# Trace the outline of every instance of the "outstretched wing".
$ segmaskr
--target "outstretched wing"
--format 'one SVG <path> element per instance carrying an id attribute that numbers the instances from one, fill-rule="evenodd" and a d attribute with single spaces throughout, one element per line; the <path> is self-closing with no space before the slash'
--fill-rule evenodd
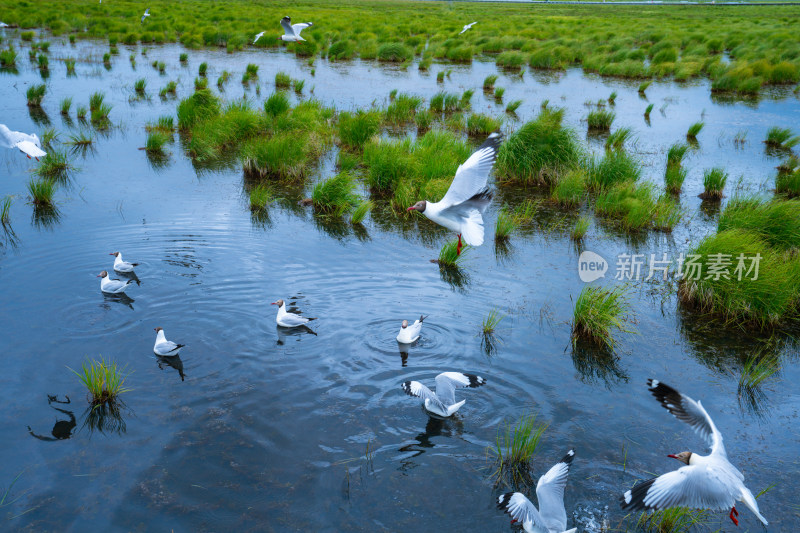
<path id="1" fill-rule="evenodd" d="M 456 174 L 447 192 L 440 203 L 444 206 L 450 206 L 464 202 L 471 199 L 486 189 L 488 177 L 496 160 L 499 148 L 503 138 L 502 134 L 498 131 L 490 134 L 486 141 L 457 169 Z"/>
<path id="2" fill-rule="evenodd" d="M 486 383 L 485 379 L 476 375 L 457 372 L 445 372 L 440 374 L 435 378 L 436 384 L 436 394 L 441 401 L 448 406 L 455 404 L 455 398 L 454 393 L 456 388 L 462 388 L 467 387 L 476 388 Z"/>
<path id="3" fill-rule="evenodd" d="M 699 402 L 695 401 L 689 397 L 680 393 L 671 387 L 654 379 L 649 379 L 647 383 L 650 391 L 663 407 L 679 420 L 689 424 L 707 443 L 711 448 L 713 454 L 727 455 L 722 441 L 722 437 L 711 418 Z"/>
<path id="4" fill-rule="evenodd" d="M 309 27 L 313 25 L 313 23 L 309 22 L 307 23 L 300 23 L 292 25 L 291 27 L 295 35 L 299 37 L 302 30 Z"/>
<path id="5" fill-rule="evenodd" d="M 725 510 L 730 509 L 736 502 L 733 492 L 735 486 L 729 482 L 729 477 L 719 469 L 709 465 L 689 465 L 640 483 L 624 493 L 620 500 L 622 509 L 634 511 L 649 509 L 662 509 L 674 507 L 686 507 L 696 509 Z"/>
<path id="6" fill-rule="evenodd" d="M 32 157 L 43 157 L 47 154 L 42 149 L 37 146 L 31 141 L 26 140 L 18 143 L 16 145 L 17 148 L 24 153 Z"/>
<path id="7" fill-rule="evenodd" d="M 499 496 L 497 508 L 503 510 L 510 515 L 512 519 L 522 524 L 526 531 L 530 530 L 536 527 L 543 530 L 547 529 L 543 519 L 539 512 L 528 498 L 521 493 L 517 492 L 510 492 Z M 531 528 L 525 527 L 527 524 L 531 524 Z"/>
<path id="8" fill-rule="evenodd" d="M 565 456 L 545 474 L 539 478 L 536 490 L 540 513 L 547 527 L 551 530 L 565 531 L 567 518 L 563 500 L 565 487 L 569 471 L 575 454 L 574 450 L 569 450 Z"/>
<path id="9" fill-rule="evenodd" d="M 406 394 L 420 398 L 424 400 L 427 400 L 438 406 L 442 412 L 447 412 L 447 409 L 435 394 L 429 388 L 417 381 L 409 381 L 402 383 L 401 387 Z"/>
<path id="10" fill-rule="evenodd" d="M 281 24 L 285 31 L 286 35 L 291 37 L 295 36 L 294 30 L 292 24 L 291 26 L 291 21 L 290 17 L 286 16 L 281 19 Z"/>

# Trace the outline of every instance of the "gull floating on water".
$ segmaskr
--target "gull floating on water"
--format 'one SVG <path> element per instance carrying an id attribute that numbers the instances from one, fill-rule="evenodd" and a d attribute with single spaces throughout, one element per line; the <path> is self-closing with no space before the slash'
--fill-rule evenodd
<path id="1" fill-rule="evenodd" d="M 0 143 L 7 148 L 16 148 L 27 155 L 29 158 L 33 157 L 37 159 L 47 154 L 41 148 L 41 142 L 36 134 L 27 134 L 20 132 L 10 130 L 7 126 L 0 124 Z"/>
<path id="2" fill-rule="evenodd" d="M 760 513 L 756 500 L 751 492 L 743 483 L 744 477 L 728 460 L 721 434 L 701 403 L 654 379 L 649 379 L 648 385 L 651 392 L 662 405 L 679 420 L 687 423 L 711 446 L 711 454 L 704 456 L 687 451 L 668 456 L 687 464 L 679 469 L 640 483 L 624 493 L 620 501 L 623 510 L 661 509 L 675 507 L 684 507 L 696 509 L 730 510 L 729 517 L 738 526 L 738 512 L 735 508 L 736 501 L 742 501 L 758 518 L 765 526 L 769 523 Z"/>
<path id="3" fill-rule="evenodd" d="M 185 346 L 185 344 L 177 344 L 166 339 L 164 331 L 160 326 L 153 329 L 157 332 L 157 335 L 153 350 L 156 355 L 161 356 L 177 356 L 181 348 Z"/>
<path id="4" fill-rule="evenodd" d="M 307 317 L 303 317 L 297 314 L 286 311 L 285 301 L 282 298 L 277 301 L 270 304 L 279 306 L 276 318 L 277 325 L 290 328 L 306 325 L 305 324 L 312 320 L 316 320 L 316 318 Z"/>
<path id="5" fill-rule="evenodd" d="M 265 32 L 263 31 L 259 33 L 254 37 L 254 39 L 253 44 L 254 44 L 263 36 Z"/>
<path id="6" fill-rule="evenodd" d="M 468 30 L 472 28 L 472 26 L 476 24 L 477 22 L 477 21 L 463 26 L 463 28 L 461 32 L 459 32 L 459 35 L 464 33 Z"/>
<path id="7" fill-rule="evenodd" d="M 402 383 L 401 387 L 406 394 L 424 399 L 424 409 L 443 417 L 449 417 L 459 410 L 466 400 L 455 403 L 455 389 L 467 387 L 476 388 L 485 384 L 486 380 L 480 376 L 458 372 L 443 372 L 436 377 L 436 392 L 431 391 L 428 387 L 416 381 L 409 381 Z"/>
<path id="8" fill-rule="evenodd" d="M 285 34 L 281 36 L 281 40 L 286 41 L 304 41 L 306 40 L 299 36 L 302 30 L 313 25 L 311 22 L 305 23 L 291 24 L 291 20 L 289 16 L 286 16 L 281 19 L 281 24 L 285 31 Z"/>
<path id="9" fill-rule="evenodd" d="M 423 322 L 426 317 L 421 315 L 420 318 L 410 325 L 407 320 L 403 320 L 400 330 L 396 338 L 397 342 L 406 344 L 410 344 L 414 342 L 419 338 Z"/>
<path id="10" fill-rule="evenodd" d="M 118 279 L 112 279 L 108 277 L 108 273 L 104 269 L 97 277 L 101 277 L 101 291 L 108 294 L 120 294 L 124 293 L 128 285 L 134 281 L 133 279 L 122 281 Z"/>
<path id="11" fill-rule="evenodd" d="M 482 214 L 492 199 L 492 195 L 487 186 L 488 177 L 496 158 L 503 137 L 500 132 L 494 132 L 487 139 L 457 170 L 455 177 L 444 197 L 438 202 L 420 201 L 406 211 L 416 210 L 434 222 L 458 233 L 459 240 L 457 250 L 459 256 L 462 246 L 462 235 L 467 245 L 478 246 L 484 242 L 484 231 Z"/>
<path id="12" fill-rule="evenodd" d="M 142 16 L 141 19 L 141 23 L 143 23 L 145 19 L 145 18 L 150 16 L 149 12 L 149 8 L 148 7 Z"/>
<path id="13" fill-rule="evenodd" d="M 510 515 L 514 521 L 520 522 L 526 533 L 576 533 L 577 527 L 565 531 L 567 520 L 563 499 L 568 474 L 575 454 L 574 450 L 569 450 L 559 463 L 550 468 L 546 474 L 539 478 L 536 489 L 539 506 L 539 511 L 526 496 L 518 492 L 511 492 L 501 495 L 498 499 L 498 509 L 502 509 Z"/>
<path id="14" fill-rule="evenodd" d="M 120 252 L 115 252 L 108 254 L 115 256 L 115 260 L 113 266 L 114 270 L 120 273 L 130 273 L 134 271 L 134 267 L 138 266 L 138 263 L 131 263 L 123 260 Z"/>

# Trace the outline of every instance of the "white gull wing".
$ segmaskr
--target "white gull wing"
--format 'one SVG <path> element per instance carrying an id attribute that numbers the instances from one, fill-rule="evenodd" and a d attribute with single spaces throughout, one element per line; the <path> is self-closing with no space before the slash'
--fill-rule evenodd
<path id="1" fill-rule="evenodd" d="M 689 397 L 680 393 L 671 387 L 654 379 L 648 379 L 648 386 L 650 391 L 663 407 L 679 420 L 689 424 L 707 443 L 711 449 L 711 455 L 719 454 L 726 458 L 726 452 L 721 434 L 702 405 Z"/>
<path id="2" fill-rule="evenodd" d="M 406 381 L 400 386 L 407 395 L 421 398 L 424 402 L 426 400 L 432 404 L 432 407 L 438 408 L 441 413 L 447 413 L 448 409 L 429 388 L 417 381 Z"/>
<path id="3" fill-rule="evenodd" d="M 254 44 L 263 36 L 265 32 L 263 31 L 259 33 L 255 36 L 253 43 Z"/>
<path id="4" fill-rule="evenodd" d="M 547 533 L 548 530 L 541 515 L 530 500 L 524 494 L 517 492 L 510 492 L 499 496 L 498 501 L 497 508 L 503 510 L 509 514 L 512 519 L 522 524 L 526 532 L 539 531 L 543 533 Z"/>
<path id="5" fill-rule="evenodd" d="M 545 474 L 539 478 L 536 490 L 541 517 L 550 531 L 565 531 L 567 518 L 563 500 L 565 487 L 569 471 L 575 454 L 574 450 L 569 450 L 565 456 Z"/>
<path id="6" fill-rule="evenodd" d="M 472 26 L 477 23 L 477 21 L 463 26 L 463 28 L 461 32 L 459 32 L 459 35 L 462 34 L 468 30 L 471 29 Z"/>
<path id="7" fill-rule="evenodd" d="M 116 279 L 111 279 L 106 277 L 101 279 L 101 291 L 103 292 L 115 294 L 123 292 L 126 288 L 128 284 L 133 280 L 123 281 Z"/>
<path id="8" fill-rule="evenodd" d="M 294 327 L 306 324 L 311 320 L 301 316 L 294 313 L 287 312 L 281 316 L 279 316 L 277 320 L 279 325 L 286 327 Z"/>
<path id="9" fill-rule="evenodd" d="M 292 38 L 296 37 L 293 26 L 291 25 L 291 21 L 290 17 L 286 16 L 281 19 L 281 24 L 285 31 L 285 35 Z"/>
<path id="10" fill-rule="evenodd" d="M 27 134 L 20 132 L 11 130 L 6 126 L 0 123 L 0 144 L 7 148 L 12 148 L 17 146 L 21 142 L 28 141 L 38 147 L 42 147 L 40 141 L 36 134 Z"/>
<path id="11" fill-rule="evenodd" d="M 307 23 L 301 23 L 295 24 L 291 26 L 292 29 L 294 34 L 299 38 L 302 30 L 307 28 L 313 25 L 313 23 L 309 22 Z"/>
<path id="12" fill-rule="evenodd" d="M 159 343 L 154 344 L 154 352 L 159 355 L 164 356 L 173 355 L 180 347 L 179 345 L 171 341 L 166 341 Z"/>
<path id="13" fill-rule="evenodd" d="M 487 139 L 457 170 L 454 178 L 447 192 L 438 204 L 445 208 L 466 202 L 485 190 L 489 175 L 496 160 L 498 151 L 503 138 L 501 132 L 493 132 Z"/>
<path id="14" fill-rule="evenodd" d="M 37 158 L 46 156 L 47 155 L 44 151 L 31 141 L 26 140 L 20 142 L 16 144 L 16 147 L 22 152 L 31 157 Z"/>
<path id="15" fill-rule="evenodd" d="M 467 387 L 476 388 L 486 383 L 485 379 L 476 375 L 457 372 L 444 372 L 435 377 L 436 385 L 436 395 L 443 404 L 450 406 L 455 404 L 455 389 Z"/>

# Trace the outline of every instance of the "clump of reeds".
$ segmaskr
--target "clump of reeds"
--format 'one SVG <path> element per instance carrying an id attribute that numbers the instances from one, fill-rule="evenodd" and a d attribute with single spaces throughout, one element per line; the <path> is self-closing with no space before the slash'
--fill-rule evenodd
<path id="1" fill-rule="evenodd" d="M 632 132 L 631 128 L 619 128 L 610 134 L 606 140 L 605 147 L 608 150 L 614 149 L 615 150 L 620 150 L 624 148 L 624 143 L 632 138 Z"/>
<path id="2" fill-rule="evenodd" d="M 572 331 L 573 344 L 579 341 L 585 341 L 606 349 L 613 349 L 616 344 L 615 331 L 630 333 L 630 306 L 626 298 L 624 286 L 617 286 L 612 289 L 586 285 L 576 300 L 573 316 Z"/>
<path id="3" fill-rule="evenodd" d="M 521 70 L 527 61 L 524 54 L 515 50 L 509 50 L 501 53 L 497 56 L 496 61 L 497 66 L 506 70 L 517 71 Z"/>
<path id="4" fill-rule="evenodd" d="M 150 154 L 164 155 L 164 147 L 171 139 L 171 135 L 162 131 L 155 130 L 148 133 L 144 149 Z"/>
<path id="5" fill-rule="evenodd" d="M 27 89 L 26 93 L 27 101 L 27 105 L 30 107 L 40 107 L 43 99 L 46 92 L 46 87 L 43 83 L 38 85 L 33 85 Z"/>
<path id="6" fill-rule="evenodd" d="M 704 192 L 699 196 L 704 199 L 717 200 L 721 199 L 723 196 L 723 191 L 727 181 L 728 175 L 722 168 L 713 168 L 704 171 L 703 183 L 704 187 Z"/>
<path id="7" fill-rule="evenodd" d="M 494 94 L 494 98 L 498 103 L 502 101 L 504 94 L 506 89 L 502 87 L 495 87 Z"/>
<path id="8" fill-rule="evenodd" d="M 369 111 L 359 110 L 355 113 L 343 112 L 339 115 L 338 127 L 339 139 L 343 146 L 359 149 L 374 135 L 378 132 L 382 119 L 381 114 L 373 110 Z"/>
<path id="9" fill-rule="evenodd" d="M 615 105 L 615 102 L 618 95 L 616 91 L 612 91 L 607 100 L 610 105 Z"/>
<path id="10" fill-rule="evenodd" d="M 41 71 L 45 71 L 49 70 L 49 59 L 46 55 L 42 54 L 39 54 L 37 59 L 38 65 L 38 67 Z"/>
<path id="11" fill-rule="evenodd" d="M 591 218 L 584 216 L 580 216 L 576 221 L 573 227 L 570 232 L 570 236 L 572 240 L 577 241 L 581 241 L 585 236 L 590 226 L 591 222 Z"/>
<path id="12" fill-rule="evenodd" d="M 652 103 L 647 106 L 645 111 L 644 114 L 644 118 L 647 120 L 645 121 L 649 121 L 650 115 L 654 106 Z"/>
<path id="13" fill-rule="evenodd" d="M 398 94 L 395 89 L 395 97 L 390 96 L 391 103 L 388 106 L 384 115 L 384 120 L 388 123 L 394 125 L 401 125 L 413 121 L 423 101 L 420 97 L 402 93 Z"/>
<path id="14" fill-rule="evenodd" d="M 169 94 L 176 95 L 177 83 L 176 81 L 169 81 L 166 86 L 162 88 L 159 92 L 159 97 L 165 98 Z"/>
<path id="15" fill-rule="evenodd" d="M 266 114 L 274 117 L 286 113 L 291 107 L 288 95 L 283 91 L 277 91 L 267 98 L 264 104 L 264 110 Z"/>
<path id="16" fill-rule="evenodd" d="M 523 101 L 521 100 L 516 100 L 507 104 L 506 108 L 506 112 L 511 115 L 515 114 L 517 109 L 522 105 Z"/>
<path id="17" fill-rule="evenodd" d="M 463 110 L 463 105 L 461 100 L 456 94 L 444 92 L 438 92 L 431 97 L 429 106 L 431 111 L 437 113 L 451 113 Z"/>
<path id="18" fill-rule="evenodd" d="M 506 316 L 501 313 L 496 309 L 492 309 L 488 314 L 483 320 L 481 326 L 481 334 L 485 336 L 486 335 L 491 335 L 495 333 L 500 323 Z"/>
<path id="19" fill-rule="evenodd" d="M 64 61 L 66 67 L 67 75 L 74 75 L 75 73 L 75 68 L 76 60 L 73 58 L 66 58 Z"/>
<path id="20" fill-rule="evenodd" d="M 88 359 L 82 365 L 80 371 L 72 370 L 88 390 L 91 404 L 95 407 L 107 404 L 113 404 L 118 400 L 120 395 L 131 390 L 124 385 L 128 374 L 125 367 L 120 368 L 115 362 L 106 362 L 102 357 L 100 361 Z"/>
<path id="21" fill-rule="evenodd" d="M 181 53 L 179 56 L 179 60 L 181 63 L 185 63 L 188 62 L 188 54 L 186 53 Z"/>
<path id="22" fill-rule="evenodd" d="M 696 137 L 704 127 L 704 122 L 700 121 L 702 122 L 697 122 L 691 125 L 688 130 L 686 136 L 689 141 L 696 141 Z"/>
<path id="23" fill-rule="evenodd" d="M 208 66 L 206 62 L 203 62 L 199 65 L 198 74 L 201 77 L 206 77 L 207 73 Z"/>
<path id="24" fill-rule="evenodd" d="M 612 111 L 601 109 L 597 109 L 590 112 L 587 117 L 587 122 L 589 131 L 594 132 L 605 132 L 610 131 L 611 124 L 613 123 L 616 114 Z"/>
<path id="25" fill-rule="evenodd" d="M 12 45 L 8 47 L 10 48 L 0 51 L 0 67 L 12 69 L 16 66 L 17 57 L 17 53 Z"/>
<path id="26" fill-rule="evenodd" d="M 9 196 L 5 196 L 0 204 L 0 224 L 6 229 L 10 224 L 11 219 L 10 215 L 10 211 L 12 203 L 12 198 Z"/>
<path id="27" fill-rule="evenodd" d="M 281 89 L 290 89 L 292 81 L 291 77 L 287 74 L 283 72 L 277 72 L 275 78 L 275 84 L 276 88 Z"/>
<path id="28" fill-rule="evenodd" d="M 641 175 L 641 167 L 638 160 L 624 151 L 610 151 L 605 153 L 604 157 L 601 159 L 592 158 L 587 164 L 587 184 L 592 189 L 597 190 L 609 187 L 613 185 L 637 181 Z"/>
<path id="29" fill-rule="evenodd" d="M 463 262 L 466 255 L 471 248 L 462 242 L 461 254 L 459 255 L 457 251 L 458 241 L 455 239 L 444 244 L 440 251 L 437 262 L 440 267 L 449 268 L 459 268 Z"/>
<path id="30" fill-rule="evenodd" d="M 484 79 L 483 84 L 483 90 L 486 92 L 492 92 L 494 88 L 496 81 L 499 77 L 496 75 L 489 75 Z"/>
<path id="31" fill-rule="evenodd" d="M 194 85 L 195 91 L 199 91 L 207 89 L 208 85 L 208 79 L 204 77 L 198 77 L 194 79 Z"/>
<path id="32" fill-rule="evenodd" d="M 731 229 L 742 229 L 758 235 L 767 243 L 775 248 L 790 251 L 800 249 L 800 203 L 777 198 L 771 201 L 764 201 L 757 197 L 749 197 L 745 196 L 732 199 L 720 217 L 718 224 L 718 230 L 723 231 Z"/>
<path id="33" fill-rule="evenodd" d="M 357 204 L 358 198 L 354 192 L 356 185 L 354 178 L 349 172 L 341 172 L 333 177 L 323 181 L 318 182 L 313 189 L 311 198 L 314 206 L 319 211 L 332 214 L 336 216 L 341 216 Z"/>
<path id="34" fill-rule="evenodd" d="M 673 144 L 669 149 L 667 155 L 667 164 L 665 174 L 665 183 L 667 191 L 672 194 L 678 194 L 680 193 L 687 174 L 682 165 L 683 160 L 689 148 L 686 144 Z"/>
<path id="35" fill-rule="evenodd" d="M 374 202 L 368 199 L 362 201 L 353 211 L 350 218 L 352 224 L 360 224 L 364 219 L 368 213 L 372 210 L 374 206 Z"/>
<path id="36" fill-rule="evenodd" d="M 705 525 L 711 519 L 711 513 L 706 510 L 702 510 L 690 509 L 682 507 L 674 507 L 666 509 L 642 513 L 639 517 L 636 524 L 636 529 L 648 533 L 679 533 L 692 530 L 696 527 Z"/>
<path id="37" fill-rule="evenodd" d="M 641 83 L 640 84 L 638 88 L 638 93 L 643 96 L 644 96 L 647 89 L 648 89 L 652 82 L 650 81 L 645 81 Z"/>
<path id="38" fill-rule="evenodd" d="M 779 172 L 776 177 L 776 192 L 780 194 L 784 194 L 791 199 L 800 196 L 800 169 L 796 169 L 790 172 Z"/>
<path id="39" fill-rule="evenodd" d="M 390 62 L 404 62 L 413 57 L 413 51 L 403 44 L 401 43 L 384 43 L 378 48 L 377 57 L 379 61 Z"/>
<path id="40" fill-rule="evenodd" d="M 149 132 L 154 131 L 158 131 L 169 134 L 173 132 L 175 128 L 174 118 L 170 115 L 162 115 L 154 122 L 148 122 L 145 127 L 145 130 Z"/>
<path id="41" fill-rule="evenodd" d="M 144 95 L 146 88 L 147 83 L 146 79 L 142 78 L 135 81 L 134 85 L 134 89 L 136 93 L 140 95 Z"/>
<path id="42" fill-rule="evenodd" d="M 66 144 L 78 148 L 91 146 L 93 142 L 93 137 L 91 133 L 81 131 L 75 134 L 71 134 Z"/>
<path id="43" fill-rule="evenodd" d="M 271 203 L 274 198 L 274 194 L 271 188 L 266 184 L 259 184 L 251 189 L 249 199 L 251 212 L 265 209 L 267 205 Z"/>
<path id="44" fill-rule="evenodd" d="M 39 164 L 34 171 L 35 174 L 43 178 L 53 180 L 65 177 L 72 168 L 68 160 L 66 152 L 56 150 L 51 147 L 48 151 L 46 155 L 42 157 Z"/>
<path id="45" fill-rule="evenodd" d="M 747 358 L 742 367 L 738 383 L 738 394 L 740 401 L 744 399 L 751 404 L 756 403 L 759 397 L 763 396 L 762 385 L 780 370 L 780 363 L 778 357 L 772 354 L 758 354 Z"/>
<path id="46" fill-rule="evenodd" d="M 60 114 L 64 116 L 68 116 L 72 105 L 72 97 L 66 97 L 61 100 L 60 107 Z"/>
<path id="47" fill-rule="evenodd" d="M 76 116 L 79 120 L 84 121 L 86 118 L 87 113 L 87 109 L 86 107 L 82 105 L 78 105 L 76 108 Z"/>
<path id="48" fill-rule="evenodd" d="M 28 190 L 30 194 L 32 203 L 38 207 L 51 207 L 53 204 L 53 197 L 56 186 L 54 180 L 47 178 L 42 178 L 37 180 L 31 179 L 28 184 Z"/>
<path id="49" fill-rule="evenodd" d="M 503 484 L 514 488 L 531 485 L 533 481 L 531 474 L 531 462 L 541 439 L 548 426 L 544 424 L 537 423 L 536 415 L 522 415 L 515 425 L 507 421 L 504 428 L 499 430 L 496 439 L 495 445 L 487 450 L 494 456 L 495 468 L 492 476 L 495 480 L 495 485 Z"/>
<path id="50" fill-rule="evenodd" d="M 467 134 L 473 136 L 486 136 L 499 129 L 502 125 L 502 119 L 482 114 L 470 114 L 467 120 Z"/>
<path id="51" fill-rule="evenodd" d="M 177 110 L 178 128 L 185 130 L 190 128 L 197 122 L 201 120 L 206 120 L 212 117 L 219 115 L 221 106 L 219 99 L 206 89 L 201 91 L 197 91 L 191 96 L 180 101 Z"/>
<path id="52" fill-rule="evenodd" d="M 789 128 L 770 127 L 764 142 L 768 147 L 787 150 L 792 148 L 800 142 L 800 136 L 795 136 Z"/>

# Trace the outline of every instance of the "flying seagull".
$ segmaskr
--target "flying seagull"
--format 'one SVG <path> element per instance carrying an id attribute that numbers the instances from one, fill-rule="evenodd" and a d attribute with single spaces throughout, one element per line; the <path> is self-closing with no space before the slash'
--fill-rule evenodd
<path id="1" fill-rule="evenodd" d="M 511 492 L 501 495 L 498 499 L 498 509 L 502 509 L 510 515 L 514 521 L 520 522 L 526 533 L 575 533 L 577 528 L 565 531 L 567 519 L 564 503 L 564 492 L 568 474 L 575 454 L 574 450 L 569 450 L 559 463 L 550 468 L 546 474 L 539 478 L 536 489 L 539 506 L 539 511 L 526 496 L 518 492 Z"/>
<path id="2" fill-rule="evenodd" d="M 255 36 L 253 43 L 254 44 L 263 36 L 265 32 L 263 31 L 259 33 Z"/>
<path id="3" fill-rule="evenodd" d="M 426 410 L 443 417 L 448 417 L 454 414 L 466 401 L 455 402 L 455 389 L 467 387 L 476 388 L 486 383 L 485 379 L 477 375 L 458 372 L 443 372 L 436 377 L 436 392 L 431 391 L 428 387 L 416 381 L 406 381 L 400 386 L 407 395 L 423 398 Z"/>
<path id="4" fill-rule="evenodd" d="M 124 293 L 128 285 L 135 280 L 122 281 L 118 279 L 109 279 L 107 271 L 102 271 L 97 277 L 101 277 L 101 292 L 109 294 L 120 294 Z"/>
<path id="5" fill-rule="evenodd" d="M 466 244 L 479 247 L 484 241 L 484 231 L 482 214 L 493 197 L 487 186 L 488 176 L 497 157 L 498 150 L 503 138 L 499 131 L 491 134 L 483 144 L 457 169 L 455 177 L 444 197 L 438 202 L 420 201 L 406 211 L 416 210 L 434 222 L 458 233 L 459 240 L 457 250 L 459 255 L 462 248 L 462 233 Z"/>
<path id="6" fill-rule="evenodd" d="M 313 25 L 311 22 L 305 23 L 291 24 L 291 20 L 289 16 L 286 16 L 281 19 L 281 24 L 284 28 L 285 34 L 281 36 L 281 40 L 286 41 L 304 41 L 306 40 L 299 36 L 302 30 Z"/>
<path id="7" fill-rule="evenodd" d="M 142 16 L 141 19 L 141 23 L 143 23 L 145 19 L 145 18 L 150 16 L 149 12 L 149 8 L 148 7 Z"/>
<path id="8" fill-rule="evenodd" d="M 407 320 L 403 320 L 400 330 L 396 338 L 397 342 L 405 344 L 410 344 L 414 342 L 419 338 L 423 322 L 426 317 L 421 315 L 420 318 L 410 325 Z"/>
<path id="9" fill-rule="evenodd" d="M 304 317 L 297 314 L 286 311 L 285 301 L 282 298 L 277 301 L 270 304 L 279 306 L 276 318 L 277 325 L 290 328 L 304 325 L 312 320 L 316 320 L 316 318 Z"/>
<path id="10" fill-rule="evenodd" d="M 463 26 L 463 28 L 461 32 L 459 32 L 459 35 L 464 33 L 468 30 L 472 28 L 472 26 L 476 24 L 477 22 L 477 21 Z"/>
<path id="11" fill-rule="evenodd" d="M 32 157 L 37 159 L 47 154 L 41 148 L 41 142 L 36 134 L 27 134 L 20 132 L 10 130 L 7 126 L 0 124 L 0 144 L 7 148 L 16 148 L 25 153 L 28 158 Z"/>
<path id="12" fill-rule="evenodd" d="M 177 344 L 166 339 L 164 331 L 162 327 L 156 327 L 155 330 L 157 334 L 153 350 L 156 355 L 161 356 L 175 356 L 179 354 L 180 349 L 186 345 L 184 344 Z"/>
<path id="13" fill-rule="evenodd" d="M 758 518 L 765 526 L 769 523 L 760 513 L 756 500 L 751 492 L 744 484 L 744 476 L 728 460 L 721 434 L 701 403 L 654 379 L 649 379 L 647 387 L 664 408 L 679 420 L 687 423 L 711 446 L 711 454 L 704 456 L 687 451 L 668 456 L 687 464 L 678 469 L 638 484 L 623 494 L 620 501 L 623 510 L 661 509 L 675 507 L 684 507 L 697 509 L 730 510 L 729 517 L 738 526 L 738 512 L 735 508 L 736 501 L 742 501 Z"/>
<path id="14" fill-rule="evenodd" d="M 134 271 L 134 267 L 138 266 L 138 263 L 131 263 L 123 260 L 120 252 L 115 252 L 108 254 L 115 256 L 114 264 L 113 267 L 116 272 L 123 273 L 129 273 Z"/>

